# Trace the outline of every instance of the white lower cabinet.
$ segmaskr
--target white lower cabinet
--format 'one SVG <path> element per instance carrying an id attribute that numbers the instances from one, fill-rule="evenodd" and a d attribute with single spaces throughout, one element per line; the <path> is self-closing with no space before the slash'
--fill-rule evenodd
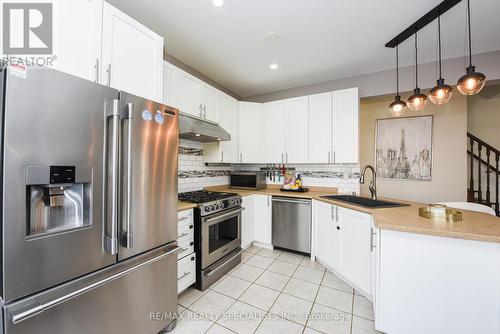
<path id="1" fill-rule="evenodd" d="M 375 233 L 372 222 L 371 215 L 347 209 L 319 201 L 313 201 L 314 219 L 314 242 L 315 256 L 331 270 L 335 272 L 367 297 L 372 298 L 373 293 L 372 288 L 374 276 L 372 270 L 374 264 L 373 243 L 374 239 L 372 233 Z"/>
<path id="2" fill-rule="evenodd" d="M 255 209 L 255 196 L 244 196 L 242 199 L 242 206 L 245 210 L 242 212 L 241 233 L 241 244 L 243 249 L 250 246 L 254 240 L 254 235 Z"/>
<path id="3" fill-rule="evenodd" d="M 193 209 L 178 212 L 178 232 L 177 243 L 183 250 L 178 255 L 178 294 L 196 282 L 196 256 L 194 252 L 194 230 Z"/>

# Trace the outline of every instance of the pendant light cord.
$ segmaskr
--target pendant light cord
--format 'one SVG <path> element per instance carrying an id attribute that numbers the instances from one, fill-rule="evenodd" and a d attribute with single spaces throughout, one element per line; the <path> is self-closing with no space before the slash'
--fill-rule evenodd
<path id="1" fill-rule="evenodd" d="M 417 36 L 417 32 L 415 32 L 415 87 L 418 88 L 418 47 Z"/>
<path id="2" fill-rule="evenodd" d="M 472 66 L 472 59 L 471 40 L 471 26 L 470 7 L 470 0 L 467 0 L 467 12 L 468 26 L 468 30 L 469 48 L 469 66 Z"/>
<path id="3" fill-rule="evenodd" d="M 438 39 L 439 57 L 439 75 L 440 79 L 442 79 L 441 56 L 441 31 L 440 16 L 438 16 Z"/>
<path id="4" fill-rule="evenodd" d="M 397 91 L 397 95 L 399 95 L 399 46 L 396 46 L 396 75 Z"/>

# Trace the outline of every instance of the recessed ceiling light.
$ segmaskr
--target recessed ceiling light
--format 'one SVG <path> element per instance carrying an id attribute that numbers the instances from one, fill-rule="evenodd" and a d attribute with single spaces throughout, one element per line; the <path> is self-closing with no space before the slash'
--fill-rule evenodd
<path id="1" fill-rule="evenodd" d="M 269 32 L 265 34 L 265 39 L 268 41 L 273 42 L 277 40 L 278 40 L 279 36 L 278 33 L 274 32 Z"/>
<path id="2" fill-rule="evenodd" d="M 278 64 L 274 63 L 269 66 L 271 70 L 275 70 L 278 69 Z"/>
<path id="3" fill-rule="evenodd" d="M 222 7 L 224 4 L 224 0 L 212 0 L 214 6 L 217 7 Z"/>

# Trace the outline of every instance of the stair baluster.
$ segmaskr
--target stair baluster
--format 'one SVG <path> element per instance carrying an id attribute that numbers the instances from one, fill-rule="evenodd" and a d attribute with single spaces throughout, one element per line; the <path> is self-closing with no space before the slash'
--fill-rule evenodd
<path id="1" fill-rule="evenodd" d="M 495 209 L 498 217 L 499 215 L 500 217 L 500 208 L 499 189 L 499 176 L 500 172 L 499 167 L 500 153 L 498 152 L 496 152 L 495 161 L 496 159 L 496 198 Z"/>
<path id="2" fill-rule="evenodd" d="M 474 171 L 473 173 L 474 167 L 474 141 L 472 137 L 470 139 L 470 178 L 469 191 L 473 192 L 474 190 Z M 470 199 L 468 200 L 472 200 L 474 199 Z"/>
<path id="3" fill-rule="evenodd" d="M 486 161 L 487 161 L 486 170 L 487 185 L 486 194 L 486 201 L 488 204 L 488 206 L 491 206 L 490 187 L 490 148 L 487 148 L 486 151 L 486 156 L 487 154 Z"/>
<path id="4" fill-rule="evenodd" d="M 478 196 L 477 198 L 479 203 L 482 203 L 482 176 L 481 170 L 482 150 L 482 144 L 480 143 L 478 143 L 478 186 Z"/>

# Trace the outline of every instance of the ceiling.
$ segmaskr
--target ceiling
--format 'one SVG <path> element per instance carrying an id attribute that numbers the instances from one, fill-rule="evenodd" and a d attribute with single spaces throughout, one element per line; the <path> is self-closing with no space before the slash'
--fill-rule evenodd
<path id="1" fill-rule="evenodd" d="M 354 1 L 334 0 L 225 0 L 225 5 L 219 8 L 212 6 L 212 0 L 108 0 L 114 5 L 139 21 L 165 37 L 165 51 L 242 97 L 245 97 L 395 68 L 395 51 L 384 47 L 385 43 L 438 4 L 440 0 L 358 0 Z M 500 0 L 471 0 L 473 39 L 473 53 L 479 53 L 500 50 L 500 22 L 498 15 L 500 8 Z M 442 16 L 443 58 L 453 58 L 466 55 L 466 0 L 462 2 Z M 419 32 L 419 62 L 428 62 L 437 60 L 437 26 L 434 22 Z M 400 48 L 400 62 L 402 66 L 414 63 L 413 39 L 408 39 Z M 264 37 L 267 32 L 275 32 L 279 34 L 278 40 L 271 42 Z M 279 68 L 273 71 L 268 67 L 272 63 L 277 63 Z"/>

